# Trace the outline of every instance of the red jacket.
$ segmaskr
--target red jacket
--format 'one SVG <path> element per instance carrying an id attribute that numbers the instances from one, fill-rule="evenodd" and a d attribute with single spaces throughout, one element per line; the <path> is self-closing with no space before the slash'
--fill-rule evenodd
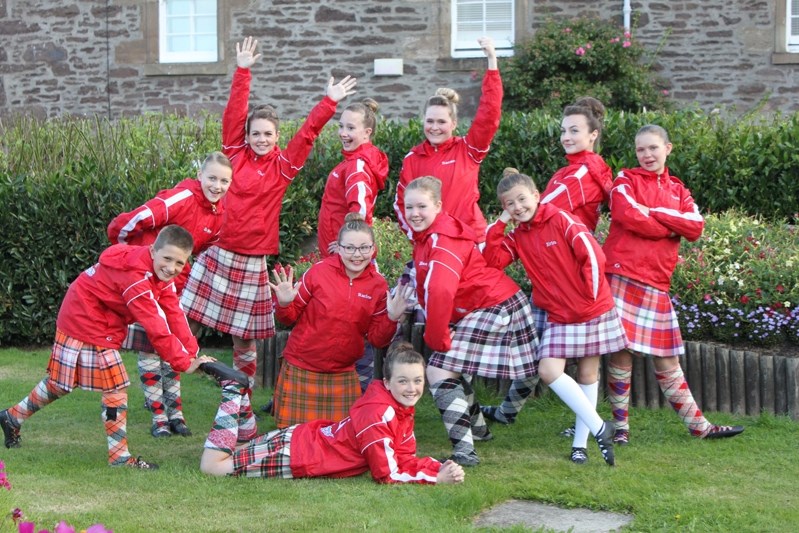
<path id="1" fill-rule="evenodd" d="M 667 168 L 661 176 L 640 168 L 622 170 L 616 178 L 610 199 L 611 221 L 608 236 L 603 246 L 607 260 L 606 271 L 636 280 L 665 292 L 669 292 L 671 277 L 677 262 L 681 236 L 692 242 L 701 236 L 704 226 L 704 220 L 689 191 L 679 179 L 670 175 Z M 641 205 L 650 209 L 648 215 L 642 211 Z"/>
<path id="2" fill-rule="evenodd" d="M 155 197 L 136 209 L 119 215 L 110 222 L 107 232 L 111 244 L 148 245 L 154 243 L 159 231 L 169 224 L 177 224 L 190 232 L 194 240 L 193 254 L 199 254 L 213 244 L 218 237 L 222 222 L 223 202 L 215 204 L 209 202 L 203 193 L 199 179 L 190 178 L 180 182 L 174 188 L 160 191 Z M 187 265 L 175 281 L 176 287 L 179 294 L 185 285 L 190 269 Z"/>
<path id="3" fill-rule="evenodd" d="M 615 305 L 605 274 L 605 258 L 601 248 L 586 226 L 574 216 L 552 204 L 540 205 L 533 219 L 529 222 L 520 224 L 505 236 L 504 232 L 506 225 L 500 220 L 488 227 L 486 244 L 483 253 L 488 264 L 493 267 L 503 269 L 515 260 L 520 259 L 533 286 L 533 301 L 536 306 L 547 311 L 549 321 L 562 324 L 581 323 L 597 317 L 612 309 Z"/>
<path id="4" fill-rule="evenodd" d="M 505 301 L 521 289 L 500 270 L 489 267 L 478 248 L 474 232 L 461 221 L 442 212 L 428 229 L 420 233 L 413 233 L 413 258 L 416 270 L 416 281 L 418 300 L 425 310 L 426 320 L 424 339 L 428 346 L 436 351 L 445 352 L 451 348 L 451 341 L 449 324 L 457 322 L 472 311 L 489 307 Z"/>
<path id="5" fill-rule="evenodd" d="M 304 164 L 313 146 L 313 142 L 336 111 L 336 102 L 327 97 L 314 107 L 301 127 L 283 150 L 276 146 L 265 156 L 257 156 L 246 142 L 245 126 L 247 117 L 251 74 L 249 69 L 238 68 L 235 72 L 229 100 L 222 117 L 222 136 L 223 152 L 230 158 L 233 168 L 233 180 L 225 198 L 226 210 L 218 244 L 223 249 L 245 255 L 271 255 L 279 253 L 279 218 L 285 191 Z"/>
<path id="6" fill-rule="evenodd" d="M 376 347 L 388 346 L 396 331 L 396 322 L 389 319 L 386 308 L 387 282 L 371 263 L 360 276 L 352 280 L 347 275 L 339 255 L 334 255 L 316 263 L 304 274 L 298 288 L 298 292 L 292 303 L 284 308 L 276 304 L 276 317 L 284 324 L 294 326 L 283 352 L 286 361 L 298 367 L 316 372 L 342 373 L 354 370 L 356 361 L 364 354 L 364 336 Z"/>
<path id="7" fill-rule="evenodd" d="M 596 228 L 599 217 L 601 204 L 608 201 L 613 182 L 613 177 L 611 169 L 599 155 L 590 151 L 584 151 L 577 154 L 571 155 L 567 154 L 568 165 L 559 169 L 550 180 L 541 196 L 540 202 L 544 204 L 551 203 L 563 210 L 577 215 L 592 233 Z"/>
<path id="8" fill-rule="evenodd" d="M 328 176 L 322 200 L 318 221 L 318 247 L 323 258 L 328 256 L 328 245 L 337 240 L 339 231 L 344 222 L 345 215 L 350 212 L 360 212 L 368 225 L 372 224 L 375 202 L 378 191 L 383 189 L 389 172 L 388 158 L 385 153 L 370 143 L 365 143 L 352 151 L 342 151 L 344 160 L 335 167 Z"/>
<path id="9" fill-rule="evenodd" d="M 174 282 L 161 282 L 153 271 L 153 263 L 148 246 L 112 245 L 101 254 L 98 263 L 81 273 L 68 289 L 57 318 L 57 327 L 69 336 L 88 344 L 118 350 L 127 333 L 127 325 L 138 322 L 144 329 L 157 354 L 179 372 L 185 371 L 199 350 L 196 340 L 191 333 L 184 313 L 179 304 Z"/>
<path id="10" fill-rule="evenodd" d="M 427 140 L 413 148 L 404 158 L 397 187 L 394 206 L 401 228 L 412 239 L 412 232 L 405 220 L 404 207 L 404 195 L 406 186 L 415 178 L 431 175 L 442 181 L 442 201 L 446 212 L 468 224 L 474 231 L 480 243 L 484 241 L 487 223 L 478 205 L 479 196 L 478 177 L 480 165 L 487 153 L 500 122 L 503 91 L 499 70 L 487 70 L 483 79 L 482 92 L 477 112 L 465 137 L 454 137 L 438 146 L 433 146 Z"/>
<path id="11" fill-rule="evenodd" d="M 350 409 L 350 416 L 337 423 L 320 420 L 298 425 L 294 430 L 291 440 L 291 454 L 290 465 L 294 478 L 323 476 L 339 478 L 359 475 L 369 470 L 374 480 L 381 483 L 434 483 L 442 464 L 431 457 L 416 458 L 416 442 L 414 432 L 414 407 L 405 407 L 398 403 L 380 380 L 375 380 L 369 386 L 362 397 L 357 400 Z"/>

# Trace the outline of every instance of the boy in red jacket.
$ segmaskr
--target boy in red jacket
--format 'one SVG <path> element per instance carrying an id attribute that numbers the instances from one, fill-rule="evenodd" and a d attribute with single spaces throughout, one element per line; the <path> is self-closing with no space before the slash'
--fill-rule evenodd
<path id="1" fill-rule="evenodd" d="M 3 430 L 6 448 L 20 447 L 20 425 L 42 408 L 72 391 L 75 386 L 102 393 L 102 415 L 108 440 L 108 461 L 110 466 L 125 466 L 141 469 L 155 469 L 157 465 L 131 455 L 128 449 L 126 431 L 127 389 L 130 383 L 118 350 L 126 334 L 128 325 L 137 322 L 142 325 L 157 353 L 177 371 L 193 373 L 202 363 L 214 361 L 210 356 L 198 356 L 198 347 L 179 303 L 174 283 L 187 261 L 193 246 L 192 235 L 179 226 L 171 225 L 163 229 L 152 246 L 114 245 L 102 252 L 98 263 L 81 273 L 68 289 L 58 315 L 55 342 L 48 366 L 48 375 L 19 404 L 0 412 L 0 426 Z"/>
<path id="2" fill-rule="evenodd" d="M 405 341 L 392 346 L 384 360 L 382 381 L 373 381 L 364 395 L 351 407 L 348 417 L 338 422 L 319 420 L 292 426 L 265 434 L 237 449 L 240 405 L 246 394 L 244 389 L 232 382 L 223 382 L 222 391 L 223 397 L 212 429 L 205 444 L 200 468 L 206 474 L 254 477 L 329 477 L 338 478 L 356 476 L 369 470 L 375 482 L 384 483 L 461 483 L 465 479 L 462 467 L 452 461 L 440 462 L 430 457 L 417 458 L 414 431 L 414 407 L 424 392 L 424 358 Z M 244 416 L 252 416 L 251 412 L 244 412 Z"/>
<path id="3" fill-rule="evenodd" d="M 212 245 L 218 237 L 222 222 L 224 207 L 223 199 L 232 181 L 232 168 L 229 159 L 220 152 L 212 152 L 204 161 L 197 173 L 197 177 L 184 180 L 171 189 L 160 191 L 155 197 L 132 211 L 120 214 L 108 225 L 107 233 L 112 244 L 147 245 L 152 244 L 163 227 L 170 224 L 177 224 L 191 233 L 194 242 L 192 254 L 197 255 Z M 192 433 L 184 421 L 180 384 L 180 375 L 165 361 L 158 357 L 141 325 L 135 324 L 130 326 L 122 348 L 139 351 L 138 369 L 146 403 L 152 414 L 151 434 L 155 437 L 168 437 L 174 434 L 188 436 Z M 184 268 L 174 282 L 179 296 L 185 285 L 190 268 Z"/>

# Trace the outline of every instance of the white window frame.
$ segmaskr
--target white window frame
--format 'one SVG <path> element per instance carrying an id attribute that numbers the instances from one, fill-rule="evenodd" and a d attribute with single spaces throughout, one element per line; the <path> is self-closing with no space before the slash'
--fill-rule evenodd
<path id="1" fill-rule="evenodd" d="M 159 0 L 159 12 L 158 16 L 159 32 L 159 63 L 210 63 L 217 62 L 219 58 L 218 44 L 216 48 L 212 51 L 197 51 L 179 52 L 168 50 L 168 39 L 169 37 L 167 19 L 168 19 L 167 6 L 168 0 Z M 216 4 L 213 8 L 213 14 L 215 18 L 213 40 L 218 43 L 219 39 L 218 0 L 216 0 Z M 193 11 L 191 16 L 192 32 L 188 35 L 193 39 L 197 34 L 194 26 L 195 22 L 194 18 L 197 14 Z M 192 1 L 192 7 L 194 8 L 194 1 Z"/>
<path id="2" fill-rule="evenodd" d="M 466 43 L 458 39 L 458 4 L 479 5 L 483 7 L 483 17 L 481 21 L 484 29 L 489 21 L 485 20 L 485 10 L 487 5 L 507 3 L 510 9 L 511 19 L 509 24 L 510 35 L 502 34 L 495 32 L 484 31 L 483 34 L 493 37 L 498 56 L 512 56 L 515 37 L 516 13 L 516 0 L 451 0 L 451 57 L 456 58 L 465 58 L 484 57 L 483 52 L 476 43 Z"/>
<path id="3" fill-rule="evenodd" d="M 793 53 L 799 52 L 799 0 L 786 0 L 785 25 L 785 35 L 786 51 Z M 792 32 L 793 22 L 797 22 L 797 28 L 795 32 Z M 797 15 L 793 15 L 794 10 L 796 10 Z"/>

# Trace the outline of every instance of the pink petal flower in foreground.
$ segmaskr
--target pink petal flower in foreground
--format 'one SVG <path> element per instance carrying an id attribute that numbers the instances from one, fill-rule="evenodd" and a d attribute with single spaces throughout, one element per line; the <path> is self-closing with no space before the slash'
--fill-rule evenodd
<path id="1" fill-rule="evenodd" d="M 583 56 L 586 52 L 584 48 L 583 47 L 579 47 L 575 50 L 575 54 L 579 56 Z"/>

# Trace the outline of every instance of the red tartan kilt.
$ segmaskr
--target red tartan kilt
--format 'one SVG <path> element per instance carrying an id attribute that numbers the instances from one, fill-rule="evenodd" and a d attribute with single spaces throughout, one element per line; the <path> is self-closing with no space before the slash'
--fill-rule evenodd
<path id="1" fill-rule="evenodd" d="M 77 387 L 90 391 L 107 392 L 127 388 L 130 384 L 129 378 L 118 350 L 86 344 L 65 334 L 62 330 L 57 330 L 55 340 L 47 370 L 51 380 L 62 389 L 70 391 Z"/>

